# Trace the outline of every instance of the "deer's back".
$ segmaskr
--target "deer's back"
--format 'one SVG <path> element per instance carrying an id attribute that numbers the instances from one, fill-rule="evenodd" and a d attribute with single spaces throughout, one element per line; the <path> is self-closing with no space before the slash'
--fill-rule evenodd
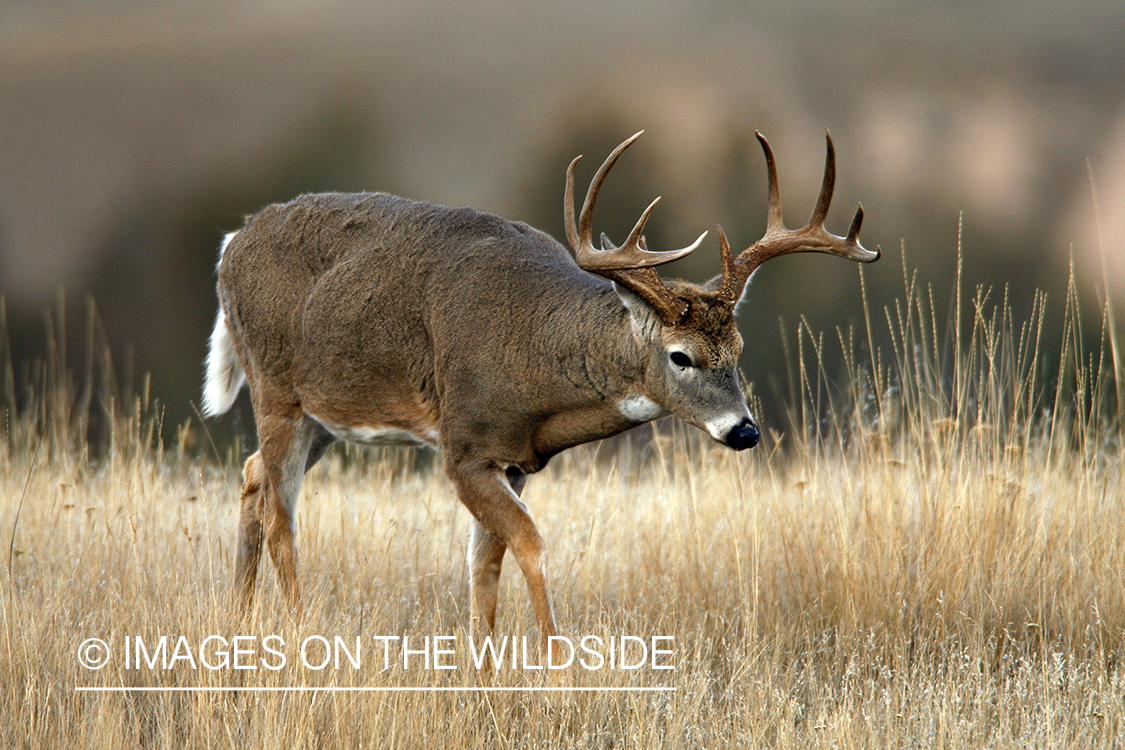
<path id="1" fill-rule="evenodd" d="M 390 415 L 407 415 L 420 425 L 438 422 L 444 360 L 465 363 L 490 350 L 502 359 L 503 342 L 513 340 L 532 319 L 552 315 L 559 306 L 551 302 L 606 285 L 578 269 L 567 251 L 550 237 L 526 225 L 474 210 L 420 203 L 384 194 L 317 194 L 266 207 L 250 218 L 226 248 L 219 268 L 219 291 L 248 374 L 291 393 L 303 407 L 330 422 L 375 422 Z"/>

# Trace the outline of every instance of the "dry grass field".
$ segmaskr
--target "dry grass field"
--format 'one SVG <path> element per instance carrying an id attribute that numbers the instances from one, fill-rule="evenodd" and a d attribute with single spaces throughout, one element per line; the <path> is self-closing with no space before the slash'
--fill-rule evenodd
<path id="1" fill-rule="evenodd" d="M 792 429 L 744 455 L 728 452 L 672 421 L 659 424 L 652 440 L 571 450 L 529 481 L 524 495 L 548 543 L 559 626 L 570 637 L 662 637 L 658 667 L 536 670 L 536 651 L 483 679 L 468 647 L 467 521 L 439 467 L 414 467 L 406 454 L 333 453 L 308 476 L 299 505 L 298 538 L 307 612 L 298 623 L 286 615 L 269 565 L 259 583 L 259 605 L 248 623 L 237 623 L 229 610 L 238 481 L 236 460 L 196 455 L 153 439 L 153 411 L 144 392 L 116 408 L 113 433 L 97 456 L 77 437 L 82 393 L 48 365 L 24 395 L 6 378 L 0 453 L 0 532 L 7 561 L 0 582 L 0 746 L 23 748 L 334 747 L 705 748 L 728 747 L 1119 747 L 1125 744 L 1125 523 L 1117 344 L 1108 307 L 1099 342 L 1081 339 L 1076 298 L 1037 302 L 1021 319 L 998 290 L 959 290 L 949 311 L 909 275 L 898 307 L 866 312 L 866 329 L 791 334 Z M 502 586 L 499 634 L 533 637 L 524 585 L 510 558 Z M 420 652 L 427 636 L 447 650 L 429 664 L 379 636 L 405 637 Z M 107 643 L 109 660 L 100 670 L 82 667 L 91 637 Z M 1050 316 L 1065 320 L 1064 344 L 1048 349 L 1039 334 Z M 846 372 L 829 374 L 817 362 L 831 349 L 845 352 Z M 337 637 L 356 657 L 318 668 Z M 868 355 L 872 332 L 890 336 L 893 345 Z"/>

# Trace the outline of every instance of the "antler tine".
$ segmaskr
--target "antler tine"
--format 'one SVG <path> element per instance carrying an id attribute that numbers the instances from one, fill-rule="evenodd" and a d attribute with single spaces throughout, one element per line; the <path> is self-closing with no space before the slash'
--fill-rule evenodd
<path id="1" fill-rule="evenodd" d="M 767 234 L 777 232 L 784 231 L 784 227 L 776 164 L 772 150 L 766 138 L 759 131 L 754 132 L 762 147 L 766 158 L 768 179 L 768 203 Z"/>
<path id="2" fill-rule="evenodd" d="M 716 225 L 718 237 L 722 271 L 721 282 L 718 292 L 720 297 L 735 302 L 741 289 L 735 289 L 734 285 L 738 283 L 739 274 L 732 254 L 730 245 L 724 231 L 720 225 Z M 743 278 L 742 283 L 746 283 Z"/>
<path id="3" fill-rule="evenodd" d="M 845 241 L 849 244 L 859 244 L 859 234 L 864 214 L 862 203 L 858 204 Z M 882 255 L 878 245 L 875 252 L 877 256 Z"/>
<path id="4" fill-rule="evenodd" d="M 645 225 L 652 211 L 658 202 L 662 199 L 660 195 L 650 203 L 642 213 L 634 227 L 626 239 L 624 246 L 629 246 L 635 243 L 644 250 L 644 240 L 642 234 Z"/>
<path id="5" fill-rule="evenodd" d="M 805 226 L 809 228 L 822 226 L 827 216 L 833 194 L 836 175 L 835 154 L 835 148 L 829 131 L 826 128 L 826 161 L 821 189 L 809 219 Z"/>
<path id="6" fill-rule="evenodd" d="M 689 246 L 677 250 L 652 252 L 647 249 L 645 237 L 642 233 L 651 212 L 661 197 L 657 197 L 644 211 L 622 246 L 615 246 L 604 232 L 600 235 L 601 252 L 598 257 L 604 257 L 601 253 L 610 251 L 621 254 L 621 258 L 637 260 L 636 268 L 647 267 L 673 261 L 683 257 L 697 249 L 708 234 L 706 230 Z M 582 265 L 591 271 L 597 263 L 597 259 L 592 259 L 592 265 Z M 627 254 L 623 251 L 636 247 L 640 252 Z M 621 268 L 617 264 L 606 267 Z M 606 257 L 606 262 L 610 263 L 610 258 Z"/>
<path id="7" fill-rule="evenodd" d="M 720 252 L 722 267 L 724 272 L 732 271 L 734 268 L 734 261 L 729 243 L 724 231 L 720 225 L 716 225 L 717 230 L 720 242 Z"/>
<path id="8" fill-rule="evenodd" d="M 579 243 L 589 244 L 591 239 L 592 223 L 592 216 L 598 194 L 603 183 L 610 170 L 624 151 L 644 133 L 642 129 L 616 147 L 603 163 L 596 173 L 587 191 L 579 217 L 578 224 Z M 568 177 L 568 181 L 573 179 Z"/>
<path id="9" fill-rule="evenodd" d="M 564 222 L 568 240 L 572 247 L 576 250 L 580 245 L 580 237 L 574 215 L 574 185 L 573 174 L 575 167 L 583 156 L 579 155 L 572 160 L 567 169 L 564 199 Z"/>

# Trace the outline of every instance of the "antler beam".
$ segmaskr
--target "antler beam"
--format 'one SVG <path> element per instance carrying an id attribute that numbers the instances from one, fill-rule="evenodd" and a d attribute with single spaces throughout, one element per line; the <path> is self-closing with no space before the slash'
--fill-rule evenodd
<path id="1" fill-rule="evenodd" d="M 835 150 L 830 134 L 826 131 L 827 151 L 824 175 L 820 192 L 808 221 L 801 229 L 789 230 L 784 226 L 776 165 L 773 153 L 765 137 L 755 132 L 766 157 L 768 177 L 768 213 L 766 234 L 733 261 L 729 244 L 721 228 L 718 228 L 723 269 L 719 291 L 720 297 L 733 304 L 740 298 L 746 283 L 755 269 L 767 260 L 782 254 L 797 252 L 822 252 L 865 263 L 874 262 L 880 258 L 881 252 L 878 246 L 874 252 L 866 249 L 858 242 L 863 216 L 862 204 L 857 209 L 847 235 L 842 237 L 831 234 L 824 227 L 835 185 Z"/>

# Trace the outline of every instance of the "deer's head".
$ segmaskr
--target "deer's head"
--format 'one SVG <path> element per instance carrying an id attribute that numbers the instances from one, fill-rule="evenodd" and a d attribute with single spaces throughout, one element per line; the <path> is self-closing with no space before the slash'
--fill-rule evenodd
<path id="1" fill-rule="evenodd" d="M 797 231 L 784 228 L 774 156 L 765 138 L 757 133 L 767 161 L 769 210 L 766 235 L 735 258 L 722 229 L 718 228 L 722 273 L 703 286 L 676 279 L 662 280 L 653 267 L 685 256 L 700 246 L 706 232 L 687 248 L 663 252 L 648 251 L 642 231 L 659 197 L 646 208 L 622 246 L 614 246 L 603 233 L 599 249 L 591 243 L 592 212 L 602 183 L 621 153 L 642 134 L 637 133 L 617 147 L 602 165 L 592 180 L 577 221 L 574 216 L 573 173 L 578 157 L 568 167 L 564 211 L 568 238 L 581 268 L 612 280 L 630 315 L 633 333 L 645 363 L 644 393 L 626 400 L 622 411 L 640 421 L 671 412 L 708 433 L 714 439 L 738 451 L 756 445 L 760 432 L 746 405 L 737 368 L 743 345 L 733 316 L 751 275 L 767 259 L 790 252 L 825 252 L 860 262 L 873 262 L 881 256 L 878 248 L 873 252 L 862 247 L 858 237 L 863 216 L 862 206 L 858 208 L 846 238 L 830 234 L 823 227 L 835 183 L 835 160 L 832 139 L 827 135 L 827 159 L 821 191 L 808 223 Z"/>

